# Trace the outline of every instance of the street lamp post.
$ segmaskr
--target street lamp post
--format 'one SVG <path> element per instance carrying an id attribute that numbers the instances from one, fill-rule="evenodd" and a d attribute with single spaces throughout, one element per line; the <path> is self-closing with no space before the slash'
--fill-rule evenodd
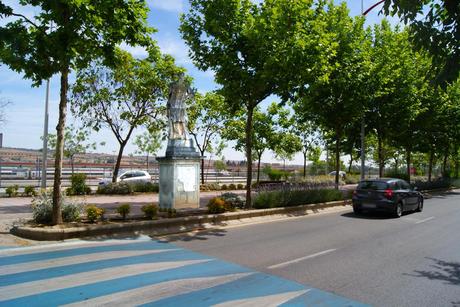
<path id="1" fill-rule="evenodd" d="M 365 176 L 365 117 L 364 112 L 363 112 L 361 124 L 361 176 L 361 180 L 364 180 Z M 363 0 L 361 0 L 361 13 L 364 17 L 365 16 L 373 9 L 384 2 L 386 0 L 382 0 L 376 3 L 369 8 L 365 11 L 364 12 L 364 7 Z"/>

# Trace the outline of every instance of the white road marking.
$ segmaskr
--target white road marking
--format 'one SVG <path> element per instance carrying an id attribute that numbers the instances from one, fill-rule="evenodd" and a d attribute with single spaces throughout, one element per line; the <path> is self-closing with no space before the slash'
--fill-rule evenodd
<path id="1" fill-rule="evenodd" d="M 168 262 L 148 263 L 120 266 L 80 273 L 67 275 L 48 279 L 44 279 L 1 287 L 0 288 L 0 301 L 12 299 L 41 293 L 90 284 L 98 282 L 104 281 L 146 273 L 156 272 L 201 263 L 212 261 L 212 259 L 203 259 L 199 260 L 177 261 Z"/>
<path id="2" fill-rule="evenodd" d="M 337 249 L 330 249 L 328 250 L 327 250 L 313 254 L 303 257 L 295 259 L 285 262 L 273 265 L 268 267 L 268 269 L 272 269 L 284 267 L 294 263 L 302 262 L 301 261 L 313 258 L 330 253 L 336 250 Z"/>
<path id="3" fill-rule="evenodd" d="M 214 305 L 212 306 L 219 307 L 231 307 L 235 306 L 244 307 L 260 306 L 269 307 L 275 307 L 280 305 L 288 301 L 304 294 L 310 291 L 310 289 L 304 290 L 288 292 L 279 294 L 269 295 L 260 297 L 243 299 L 235 300 L 222 303 Z"/>
<path id="4" fill-rule="evenodd" d="M 98 246 L 122 245 L 127 244 L 131 244 L 139 242 L 148 241 L 143 239 L 139 240 L 137 239 L 135 240 L 122 240 L 92 241 L 84 241 L 80 240 L 70 241 L 52 244 L 40 245 L 25 247 L 11 248 L 0 250 L 0 256 L 12 256 L 17 255 L 39 253 L 53 251 L 59 251 L 76 248 L 80 248 Z M 148 240 L 152 242 L 152 239 Z"/>
<path id="5" fill-rule="evenodd" d="M 195 291 L 209 288 L 231 282 L 255 273 L 250 272 L 248 273 L 239 273 L 219 276 L 196 278 L 192 278 L 177 280 L 173 280 L 169 281 L 120 292 L 74 303 L 65 306 L 84 306 L 88 307 L 93 306 L 137 306 L 160 300 L 165 298 L 188 293 Z"/>
<path id="6" fill-rule="evenodd" d="M 421 220 L 417 221 L 416 224 L 420 224 L 421 223 L 426 222 L 435 218 L 436 217 L 428 217 L 428 218 Z"/>
<path id="7" fill-rule="evenodd" d="M 162 253 L 163 252 L 179 250 L 180 249 L 166 249 L 162 250 L 149 250 L 115 251 L 103 252 L 91 254 L 66 257 L 53 259 L 32 261 L 27 263 L 6 265 L 0 267 L 0 276 L 44 269 L 68 265 L 79 264 L 103 260 L 107 260 L 125 257 L 142 256 L 142 255 Z"/>

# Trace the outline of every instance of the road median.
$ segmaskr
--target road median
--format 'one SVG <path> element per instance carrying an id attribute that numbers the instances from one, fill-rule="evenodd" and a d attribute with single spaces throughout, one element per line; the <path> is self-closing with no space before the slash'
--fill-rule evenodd
<path id="1" fill-rule="evenodd" d="M 94 224 L 81 226 L 69 227 L 56 226 L 52 227 L 15 226 L 11 229 L 11 233 L 17 236 L 29 239 L 43 241 L 55 241 L 76 238 L 105 236 L 109 236 L 125 234 L 142 234 L 144 233 L 157 236 L 182 233 L 210 228 L 214 226 L 223 226 L 230 221 L 242 221 L 260 217 L 281 216 L 288 217 L 315 214 L 333 207 L 344 207 L 350 204 L 352 200 L 343 200 L 324 203 L 266 209 L 244 210 L 219 214 L 205 214 L 201 215 L 153 220 L 118 222 L 120 223 Z"/>

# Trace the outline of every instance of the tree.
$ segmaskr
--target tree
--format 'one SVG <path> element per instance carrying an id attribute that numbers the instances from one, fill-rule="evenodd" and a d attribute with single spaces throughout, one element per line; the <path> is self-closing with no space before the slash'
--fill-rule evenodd
<path id="1" fill-rule="evenodd" d="M 201 181 L 203 185 L 205 182 L 204 172 L 205 168 L 205 162 L 204 158 L 205 152 L 212 153 L 217 144 L 216 143 L 219 135 L 224 128 L 224 115 L 225 106 L 224 97 L 214 92 L 209 92 L 203 95 L 199 94 L 195 94 L 195 103 L 190 106 L 188 110 L 189 121 L 188 122 L 188 128 L 190 133 L 194 138 L 195 142 L 202 157 L 201 162 Z"/>
<path id="2" fill-rule="evenodd" d="M 292 80 L 302 74 L 308 73 L 307 67 L 321 64 L 321 57 L 317 54 L 328 45 L 317 44 L 322 41 L 316 31 L 322 24 L 316 20 L 322 3 L 314 6 L 312 0 L 268 0 L 256 5 L 251 0 L 190 0 L 191 10 L 182 17 L 180 29 L 183 37 L 190 48 L 190 56 L 201 71 L 210 69 L 215 72 L 216 82 L 223 87 L 218 91 L 224 96 L 229 109 L 233 111 L 246 110 L 245 136 L 245 151 L 247 162 L 247 177 L 246 206 L 251 208 L 252 159 L 253 147 L 253 115 L 256 107 L 271 94 L 285 92 Z M 309 63 L 299 68 L 299 63 Z"/>
<path id="3" fill-rule="evenodd" d="M 173 58 L 167 55 L 162 55 L 158 52 L 151 53 L 148 58 L 141 60 L 135 59 L 128 52 L 117 50 L 117 56 L 118 62 L 116 66 L 112 67 L 105 66 L 99 61 L 94 62 L 89 68 L 78 71 L 76 82 L 72 89 L 72 112 L 81 119 L 84 125 L 98 131 L 104 127 L 108 127 L 117 139 L 119 147 L 117 159 L 114 170 L 112 181 L 116 182 L 124 149 L 130 138 L 135 128 L 147 124 L 151 121 L 160 121 L 159 117 L 164 113 L 164 106 L 160 104 L 165 101 L 169 92 L 169 84 L 183 70 L 175 66 Z"/>
<path id="4" fill-rule="evenodd" d="M 397 15 L 406 23 L 410 23 L 412 37 L 416 47 L 428 50 L 433 57 L 433 64 L 432 66 L 437 73 L 437 82 L 445 87 L 447 83 L 455 82 L 459 76 L 460 68 L 460 2 L 453 0 L 385 0 L 384 12 L 387 14 Z"/>
<path id="5" fill-rule="evenodd" d="M 90 133 L 88 130 L 78 129 L 72 125 L 65 128 L 64 141 L 64 157 L 70 159 L 72 174 L 74 174 L 74 159 L 77 154 L 84 154 L 91 149 L 95 150 L 97 146 L 96 142 L 91 143 L 87 143 Z M 55 148 L 57 140 L 56 134 L 49 134 L 48 137 L 49 145 L 51 148 Z M 99 144 L 101 145 L 105 145 L 105 141 Z"/>
<path id="6" fill-rule="evenodd" d="M 327 64 L 316 72 L 316 77 L 296 100 L 295 110 L 301 115 L 304 120 L 311 120 L 323 129 L 331 134 L 335 143 L 335 185 L 338 190 L 339 180 L 341 146 L 347 126 L 360 118 L 363 110 L 363 103 L 366 97 L 366 81 L 369 77 L 368 52 L 370 41 L 367 33 L 363 27 L 364 20 L 360 17 L 353 18 L 349 17 L 348 10 L 344 2 L 339 6 L 334 6 L 333 3 L 329 3 L 326 20 L 327 24 L 325 31 L 329 35 L 334 38 L 334 50 L 327 58 Z"/>
<path id="7" fill-rule="evenodd" d="M 42 81 L 50 78 L 55 74 L 60 74 L 60 91 L 59 114 L 57 127 L 56 152 L 53 194 L 53 224 L 62 224 L 61 207 L 61 179 L 64 133 L 67 103 L 68 77 L 71 70 L 84 68 L 95 59 L 100 58 L 108 65 L 114 64 L 114 57 L 115 49 L 122 41 L 130 45 L 139 45 L 148 46 L 151 42 L 149 35 L 154 30 L 147 26 L 146 18 L 148 9 L 145 1 L 134 1 L 122 0 L 115 2 L 80 0 L 58 0 L 54 1 L 36 0 L 20 0 L 18 4 L 22 6 L 32 6 L 38 10 L 37 16 L 31 19 L 13 10 L 14 9 L 0 1 L 0 18 L 14 19 L 0 27 L 0 61 L 13 70 L 23 74 L 25 78 L 31 79 L 34 86 L 40 85 Z"/>
<path id="8" fill-rule="evenodd" d="M 146 169 L 148 172 L 149 166 L 149 155 L 155 155 L 157 151 L 161 148 L 162 136 L 160 131 L 149 131 L 135 137 L 134 144 L 139 148 L 135 153 L 142 154 L 146 154 Z"/>

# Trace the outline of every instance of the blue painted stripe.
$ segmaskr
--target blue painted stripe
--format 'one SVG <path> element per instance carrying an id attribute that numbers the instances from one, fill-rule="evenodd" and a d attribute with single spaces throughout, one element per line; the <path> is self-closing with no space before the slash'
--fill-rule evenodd
<path id="1" fill-rule="evenodd" d="M 210 259 L 209 257 L 190 251 L 181 249 L 183 250 L 173 250 L 161 253 L 157 253 L 144 255 L 126 257 L 88 262 L 49 268 L 32 271 L 0 276 L 0 285 L 5 286 L 22 283 L 40 280 L 44 280 L 52 278 L 108 268 L 114 268 L 125 265 L 129 265 L 146 263 L 165 262 L 174 261 L 193 260 Z"/>
<path id="2" fill-rule="evenodd" d="M 1 302 L 0 306 L 55 306 L 64 304 L 68 304 L 89 299 L 146 286 L 163 282 L 189 278 L 194 278 L 216 276 L 239 273 L 243 273 L 250 272 L 250 270 L 234 264 L 218 261 L 212 261 L 204 263 L 191 265 L 178 268 L 156 272 L 147 273 L 100 282 L 38 294 Z"/>
<path id="3" fill-rule="evenodd" d="M 332 293 L 327 292 L 312 288 L 310 291 L 283 304 L 280 305 L 280 307 L 301 307 L 305 306 L 326 307 L 336 307 L 340 306 L 355 307 L 366 307 L 370 306 L 338 296 Z"/>
<path id="4" fill-rule="evenodd" d="M 263 273 L 257 273 L 252 275 L 224 284 L 206 289 L 172 297 L 149 303 L 141 306 L 208 306 L 225 302 L 242 299 L 246 299 L 294 291 L 304 290 L 308 289 L 301 284 Z"/>
<path id="5" fill-rule="evenodd" d="M 122 244 L 117 244 L 105 246 L 98 246 L 78 248 L 74 248 L 58 251 L 41 252 L 11 256 L 0 257 L 0 266 L 5 265 L 18 264 L 27 262 L 44 260 L 90 254 L 102 252 L 115 251 L 138 250 L 173 249 L 175 245 L 163 243 L 156 241 L 143 241 L 141 242 L 137 242 Z"/>

